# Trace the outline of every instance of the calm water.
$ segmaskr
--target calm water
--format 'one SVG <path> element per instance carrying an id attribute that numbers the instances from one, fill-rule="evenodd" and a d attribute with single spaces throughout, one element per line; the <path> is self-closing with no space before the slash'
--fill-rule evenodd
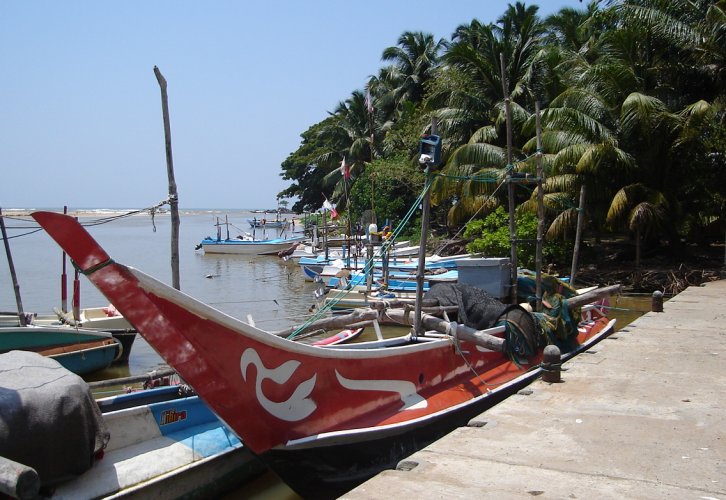
<path id="1" fill-rule="evenodd" d="M 179 250 L 181 290 L 186 293 L 232 316 L 245 320 L 250 314 L 259 327 L 272 330 L 284 328 L 301 322 L 314 302 L 313 292 L 316 286 L 305 281 L 293 262 L 285 262 L 276 257 L 260 256 L 206 255 L 195 247 L 203 237 L 216 235 L 215 221 L 217 217 L 229 216 L 231 238 L 251 229 L 246 219 L 261 215 L 242 211 L 232 212 L 193 211 L 181 213 Z M 62 251 L 44 231 L 13 238 L 37 227 L 33 222 L 6 219 L 10 246 L 25 311 L 48 313 L 61 304 Z M 106 224 L 86 227 L 91 234 L 116 261 L 136 268 L 166 283 L 171 283 L 170 246 L 170 218 L 167 214 L 158 215 L 153 219 L 147 214 L 123 218 Z M 114 367 L 108 371 L 97 374 L 94 378 L 108 378 L 146 373 L 164 362 L 137 336 L 128 366 Z M 0 311 L 15 311 L 16 304 L 8 266 L 4 254 L 0 271 Z M 85 277 L 81 275 L 81 307 L 106 306 L 108 302 Z M 73 269 L 68 261 L 67 267 L 69 294 L 72 289 Z M 85 224 L 98 219 L 84 217 L 79 220 Z M 277 231 L 268 231 L 266 237 L 278 237 Z M 262 232 L 257 229 L 256 236 L 261 238 Z"/>
<path id="2" fill-rule="evenodd" d="M 203 237 L 216 235 L 214 224 L 218 218 L 229 217 L 231 237 L 251 230 L 246 219 L 261 215 L 243 211 L 198 211 L 182 211 L 179 244 L 181 290 L 195 298 L 209 304 L 230 315 L 245 320 L 251 315 L 258 327 L 270 330 L 281 329 L 304 321 L 315 301 L 313 293 L 317 286 L 304 280 L 302 274 L 292 262 L 285 262 L 276 257 L 260 256 L 206 255 L 195 247 Z M 60 305 L 61 249 L 42 231 L 20 237 L 37 227 L 32 221 L 6 219 L 11 250 L 25 311 L 48 313 Z M 90 233 L 116 261 L 136 268 L 166 283 L 171 283 L 170 248 L 170 217 L 166 214 L 158 215 L 153 219 L 147 214 L 123 218 L 106 224 L 87 227 Z M 128 365 L 115 366 L 90 376 L 86 380 L 97 380 L 143 374 L 166 364 L 141 337 L 137 336 Z M 268 475 L 225 498 L 297 498 L 293 492 L 273 476 Z M 650 296 L 613 299 L 613 316 L 618 317 L 618 327 L 621 328 L 650 308 Z M 0 311 L 15 311 L 16 303 L 8 266 L 3 254 L 0 270 Z M 81 275 L 81 307 L 105 306 L 109 302 Z M 68 287 L 72 290 L 73 268 L 67 263 Z M 83 217 L 81 223 L 89 223 L 98 217 Z M 279 234 L 273 230 L 266 233 L 269 238 Z M 256 237 L 263 235 L 257 229 Z"/>

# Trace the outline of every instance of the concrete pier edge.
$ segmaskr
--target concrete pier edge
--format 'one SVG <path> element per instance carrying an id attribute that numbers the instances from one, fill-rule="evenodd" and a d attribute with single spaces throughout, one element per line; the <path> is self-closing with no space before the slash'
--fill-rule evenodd
<path id="1" fill-rule="evenodd" d="M 726 499 L 726 281 L 715 281 L 699 287 L 690 287 L 664 304 L 664 312 L 650 312 L 565 364 L 561 383 L 536 382 L 433 444 L 406 458 L 397 470 L 385 471 L 341 497 L 346 499 L 435 498 L 551 498 Z"/>

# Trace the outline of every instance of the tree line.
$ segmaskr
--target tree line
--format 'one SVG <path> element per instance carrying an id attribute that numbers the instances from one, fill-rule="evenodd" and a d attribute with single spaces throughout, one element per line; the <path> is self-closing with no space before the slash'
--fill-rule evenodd
<path id="1" fill-rule="evenodd" d="M 726 0 L 595 0 L 579 9 L 565 8 L 550 16 L 540 18 L 537 5 L 510 4 L 495 23 L 485 24 L 475 19 L 456 28 L 449 39 L 436 39 L 429 33 L 404 32 L 395 45 L 382 50 L 383 67 L 322 120 L 301 134 L 301 146 L 283 162 L 281 176 L 292 183 L 278 198 L 297 198 L 293 211 L 318 210 L 326 196 L 357 218 L 365 210 L 374 210 L 379 219 L 399 220 L 423 188 L 424 178 L 417 161 L 418 142 L 435 117 L 443 143 L 443 164 L 432 185 L 433 222 L 452 233 L 507 206 L 507 190 L 501 188 L 503 179 L 512 172 L 535 174 L 537 160 L 542 159 L 546 179 L 543 185 L 547 241 L 558 242 L 574 238 L 581 187 L 586 187 L 585 217 L 588 235 L 625 234 L 639 243 L 705 242 L 723 239 L 726 178 L 726 92 Z M 537 188 L 522 186 L 515 191 L 518 218 L 536 212 Z M 505 88 L 511 99 L 513 160 L 508 165 L 506 151 Z M 535 103 L 541 107 L 541 149 L 536 146 Z M 341 173 L 343 163 L 350 173 L 348 181 Z"/>

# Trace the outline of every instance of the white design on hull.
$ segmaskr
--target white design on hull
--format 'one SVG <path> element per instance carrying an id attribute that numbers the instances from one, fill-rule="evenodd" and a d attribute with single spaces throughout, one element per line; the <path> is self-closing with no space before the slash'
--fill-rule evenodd
<path id="1" fill-rule="evenodd" d="M 398 393 L 404 406 L 401 410 L 420 409 L 427 407 L 427 401 L 417 394 L 415 385 L 411 382 L 399 380 L 353 380 L 345 378 L 336 370 L 336 376 L 340 384 L 345 388 L 350 390 L 367 391 L 377 391 L 394 392 Z"/>
<path id="2" fill-rule="evenodd" d="M 241 357 L 240 366 L 243 379 L 247 381 L 247 367 L 252 363 L 256 368 L 258 374 L 255 381 L 256 396 L 261 406 L 270 414 L 284 421 L 293 422 L 305 419 L 318 407 L 313 400 L 309 398 L 315 385 L 317 375 L 313 375 L 310 379 L 301 383 L 295 390 L 288 400 L 281 402 L 275 402 L 268 399 L 262 391 L 262 380 L 269 379 L 278 384 L 283 384 L 288 381 L 299 365 L 300 361 L 292 360 L 288 361 L 273 370 L 265 367 L 259 355 L 255 349 L 247 348 Z"/>

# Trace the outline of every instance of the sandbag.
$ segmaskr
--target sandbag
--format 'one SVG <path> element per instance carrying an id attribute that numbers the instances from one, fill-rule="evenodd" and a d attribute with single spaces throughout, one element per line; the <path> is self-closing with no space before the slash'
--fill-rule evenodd
<path id="1" fill-rule="evenodd" d="M 104 449 L 109 439 L 108 429 L 88 386 L 83 379 L 62 367 L 57 361 L 32 352 L 20 351 L 11 351 L 0 356 L 0 455 L 35 469 L 43 487 L 52 486 L 81 474 L 92 466 L 96 455 Z"/>

